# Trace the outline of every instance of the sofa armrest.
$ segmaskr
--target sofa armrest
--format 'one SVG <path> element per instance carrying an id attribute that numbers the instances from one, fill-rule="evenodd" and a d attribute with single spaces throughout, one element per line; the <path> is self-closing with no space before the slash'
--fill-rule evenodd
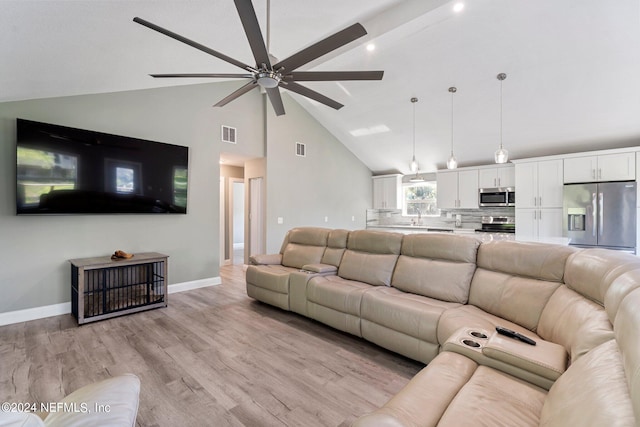
<path id="1" fill-rule="evenodd" d="M 336 274 L 339 269 L 335 266 L 327 264 L 317 263 L 319 264 L 307 264 L 302 267 L 302 270 L 306 272 L 318 273 L 323 275 L 332 274 Z"/>
<path id="2" fill-rule="evenodd" d="M 250 256 L 249 260 L 252 265 L 278 265 L 282 264 L 282 254 L 278 253 L 279 254 L 259 254 Z"/>
<path id="3" fill-rule="evenodd" d="M 567 360 L 567 353 L 563 346 L 547 341 L 539 340 L 535 347 L 511 338 L 494 333 L 488 340 L 481 352 L 488 357 L 526 370 L 548 379 L 554 381 L 566 370 Z"/>
<path id="4" fill-rule="evenodd" d="M 461 328 L 453 334 L 442 346 L 442 351 L 449 351 L 461 354 L 473 360 L 477 363 L 499 370 L 548 390 L 559 376 L 565 371 L 568 356 L 564 347 L 554 343 L 537 339 L 537 345 L 533 346 L 510 338 L 504 337 L 494 331 L 490 332 L 479 328 Z"/>

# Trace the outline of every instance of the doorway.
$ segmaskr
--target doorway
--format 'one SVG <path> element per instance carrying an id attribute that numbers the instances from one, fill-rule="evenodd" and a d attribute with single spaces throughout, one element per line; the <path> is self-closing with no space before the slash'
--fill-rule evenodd
<path id="1" fill-rule="evenodd" d="M 264 234 L 265 228 L 264 229 L 263 198 L 263 177 L 249 178 L 249 235 L 249 248 L 248 252 L 249 256 L 256 254 L 260 254 L 265 252 Z"/>
<path id="2" fill-rule="evenodd" d="M 231 212 L 230 217 L 231 221 L 230 228 L 231 231 L 230 236 L 232 252 L 231 261 L 232 264 L 244 264 L 245 229 L 244 228 L 245 223 L 244 219 L 245 215 L 245 187 L 244 180 L 235 178 L 231 178 L 231 187 L 230 202 Z"/>

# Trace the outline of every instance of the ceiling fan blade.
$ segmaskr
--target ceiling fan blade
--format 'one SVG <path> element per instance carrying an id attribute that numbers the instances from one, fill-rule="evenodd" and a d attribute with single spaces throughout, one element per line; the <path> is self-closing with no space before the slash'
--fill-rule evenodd
<path id="1" fill-rule="evenodd" d="M 138 17 L 134 17 L 133 21 L 158 32 L 209 54 L 246 70 L 251 69 L 249 65 L 234 59 L 194 41 L 173 32 L 165 29 L 145 20 Z"/>
<path id="2" fill-rule="evenodd" d="M 356 23 L 294 54 L 288 58 L 274 65 L 274 69 L 284 68 L 285 72 L 290 72 L 338 48 L 367 34 L 362 24 Z"/>
<path id="3" fill-rule="evenodd" d="M 251 0 L 234 0 L 235 4 L 254 57 L 256 61 L 257 67 L 259 67 L 263 64 L 265 64 L 269 70 L 271 66 L 267 50 L 252 2 Z"/>
<path id="4" fill-rule="evenodd" d="M 285 115 L 285 112 L 280 92 L 277 86 L 273 88 L 266 88 L 266 91 L 272 105 L 277 116 Z"/>
<path id="5" fill-rule="evenodd" d="M 328 106 L 333 108 L 337 110 L 343 107 L 343 105 L 323 95 L 304 86 L 298 84 L 294 82 L 288 82 L 280 87 L 287 89 L 304 96 L 317 101 Z"/>
<path id="6" fill-rule="evenodd" d="M 158 78 L 253 78 L 253 74 L 239 74 L 201 73 L 193 73 L 189 74 L 150 74 L 151 77 Z"/>
<path id="7" fill-rule="evenodd" d="M 244 94 L 257 87 L 259 87 L 255 81 L 251 81 L 241 87 L 214 105 L 216 107 L 221 107 L 225 105 L 239 97 Z"/>
<path id="8" fill-rule="evenodd" d="M 293 72 L 284 76 L 285 81 L 334 81 L 357 80 L 381 80 L 385 71 L 317 71 L 319 72 L 311 71 L 300 71 L 298 72 Z"/>

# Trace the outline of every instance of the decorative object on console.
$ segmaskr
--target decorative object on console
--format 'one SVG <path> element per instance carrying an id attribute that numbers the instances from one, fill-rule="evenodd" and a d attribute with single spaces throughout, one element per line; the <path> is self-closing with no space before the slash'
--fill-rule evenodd
<path id="1" fill-rule="evenodd" d="M 343 105 L 319 93 L 297 83 L 299 81 L 382 80 L 384 71 L 294 71 L 302 66 L 339 48 L 367 34 L 363 26 L 358 22 L 304 49 L 281 61 L 276 60 L 268 51 L 270 35 L 269 21 L 270 3 L 267 4 L 267 41 L 266 46 L 251 0 L 235 0 L 235 4 L 257 65 L 251 66 L 177 34 L 137 17 L 133 21 L 144 26 L 209 54 L 244 70 L 243 73 L 222 74 L 218 73 L 178 74 L 151 74 L 155 78 L 232 78 L 251 79 L 247 83 L 214 105 L 221 107 L 253 89 L 260 87 L 265 89 L 277 116 L 285 114 L 279 87 L 284 88 L 333 108 L 340 109 Z"/>
<path id="2" fill-rule="evenodd" d="M 451 87 L 447 90 L 451 93 L 451 153 L 446 163 L 447 169 L 456 169 L 458 164 L 458 163 L 454 155 L 453 143 L 454 139 L 454 95 L 458 89 L 455 87 Z"/>
<path id="3" fill-rule="evenodd" d="M 498 150 L 496 150 L 494 155 L 495 163 L 506 163 L 508 160 L 508 150 L 504 149 L 503 144 L 503 90 L 502 85 L 507 76 L 504 72 L 497 75 L 497 78 L 500 82 L 500 145 Z"/>
<path id="4" fill-rule="evenodd" d="M 135 255 L 131 254 L 130 254 L 121 250 L 116 250 L 112 256 L 111 254 L 111 258 L 112 260 L 125 259 L 129 259 L 133 257 Z"/>
<path id="5" fill-rule="evenodd" d="M 416 140 L 415 135 L 416 126 L 415 115 L 416 117 L 415 109 L 415 105 L 418 101 L 418 98 L 412 97 L 410 100 L 413 105 L 413 156 L 411 161 L 410 166 L 411 171 L 415 173 L 414 177 L 410 179 L 410 182 L 423 182 L 424 180 L 418 173 L 419 169 L 419 165 L 416 160 L 415 153 Z"/>

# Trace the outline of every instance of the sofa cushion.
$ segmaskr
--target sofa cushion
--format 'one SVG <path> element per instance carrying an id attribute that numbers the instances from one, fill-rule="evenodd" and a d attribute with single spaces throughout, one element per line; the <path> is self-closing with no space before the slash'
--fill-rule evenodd
<path id="1" fill-rule="evenodd" d="M 627 296 L 622 302 L 615 320 L 614 326 L 617 343 L 620 349 L 626 382 L 630 393 L 636 420 L 640 421 L 640 345 L 638 345 L 638 338 L 640 335 L 640 289 L 636 289 Z"/>
<path id="2" fill-rule="evenodd" d="M 347 230 L 336 229 L 330 231 L 328 236 L 327 245 L 322 257 L 322 263 L 335 266 L 339 266 L 343 255 L 346 248 L 349 231 Z"/>
<path id="3" fill-rule="evenodd" d="M 571 365 L 567 370 L 554 384 L 549 391 L 548 395 L 541 413 L 540 426 L 551 427 L 582 426 L 636 426 L 636 424 L 622 359 L 615 340 L 611 340 L 595 348 Z M 635 344 L 637 348 L 637 334 Z"/>
<path id="4" fill-rule="evenodd" d="M 493 241 L 482 244 L 478 251 L 477 264 L 479 268 L 506 273 L 512 275 L 562 283 L 567 258 L 578 250 L 567 246 L 509 241 Z"/>
<path id="5" fill-rule="evenodd" d="M 477 239 L 468 237 L 434 234 L 422 234 L 408 235 L 403 239 L 401 253 L 395 268 L 391 285 L 403 291 L 451 302 L 466 303 L 468 299 L 471 279 L 476 268 L 475 264 L 477 249 L 480 243 Z"/>
<path id="6" fill-rule="evenodd" d="M 246 272 L 246 283 L 250 284 L 279 293 L 288 294 L 289 290 L 289 276 L 291 272 L 299 271 L 297 268 L 285 267 L 281 265 L 248 265 Z"/>
<path id="7" fill-rule="evenodd" d="M 543 309 L 551 296 L 561 283 L 516 276 L 506 273 L 478 268 L 475 273 L 472 280 L 469 298 L 469 302 L 487 312 L 515 323 L 535 332 Z"/>
<path id="8" fill-rule="evenodd" d="M 443 352 L 413 378 L 408 385 L 381 408 L 373 413 L 360 418 L 352 426 L 357 427 L 403 426 L 422 427 L 454 427 L 472 425 L 497 426 L 538 426 L 539 417 L 546 394 L 544 390 L 488 367 L 480 366 L 464 356 L 450 352 Z"/>
<path id="9" fill-rule="evenodd" d="M 594 249 L 583 250 L 570 257 L 566 265 L 565 282 L 568 287 L 602 305 L 607 291 L 612 282 L 619 276 L 626 272 L 640 268 L 640 259 L 636 256 L 618 251 L 613 251 L 605 249 Z"/>
<path id="10" fill-rule="evenodd" d="M 282 258 L 282 265 L 289 267 L 300 269 L 307 264 L 315 264 L 320 263 L 323 254 L 325 250 L 325 246 L 310 246 L 293 243 L 289 243 L 285 249 Z"/>
<path id="11" fill-rule="evenodd" d="M 640 287 L 640 269 L 629 271 L 619 276 L 612 282 L 607 291 L 604 298 L 605 308 L 610 321 L 612 324 L 614 322 L 620 305 L 624 298 L 634 290 Z"/>
<path id="12" fill-rule="evenodd" d="M 364 230 L 359 230 L 350 232 L 347 244 L 347 249 L 344 254 L 337 274 L 344 279 L 354 280 L 377 286 L 389 286 L 400 250 L 403 234 Z"/>
<path id="13" fill-rule="evenodd" d="M 374 323 L 421 340 L 437 344 L 437 328 L 439 318 L 446 309 L 460 306 L 456 303 L 452 303 L 404 292 L 393 288 L 380 287 L 364 294 L 362 298 L 361 317 Z"/>
<path id="14" fill-rule="evenodd" d="M 372 287 L 362 282 L 347 280 L 337 276 L 320 276 L 310 279 L 307 285 L 307 297 L 308 301 L 343 313 L 360 316 L 360 310 L 362 295 Z"/>
<path id="15" fill-rule="evenodd" d="M 328 237 L 330 230 L 328 229 L 312 227 L 301 227 L 290 230 L 286 237 L 286 243 L 283 247 L 282 254 L 282 265 L 294 268 L 302 268 L 303 265 L 320 263 L 326 247 Z"/>
<path id="16" fill-rule="evenodd" d="M 456 353 L 444 352 L 439 355 L 426 367 L 413 377 L 407 385 L 381 408 L 372 413 L 359 418 L 351 427 L 398 427 L 437 426 L 442 415 L 460 390 L 471 377 L 477 368 L 477 364 L 470 359 Z"/>
<path id="17" fill-rule="evenodd" d="M 544 339 L 564 346 L 573 362 L 591 350 L 604 342 L 614 338 L 613 328 L 603 308 L 599 305 L 589 300 L 562 284 L 553 294 L 543 310 L 536 332 Z"/>
<path id="18" fill-rule="evenodd" d="M 375 254 L 391 254 L 400 255 L 401 246 L 404 235 L 399 233 L 386 232 L 382 231 L 364 230 L 356 230 L 349 233 L 347 244 L 347 248 L 353 251 L 365 252 Z"/>

